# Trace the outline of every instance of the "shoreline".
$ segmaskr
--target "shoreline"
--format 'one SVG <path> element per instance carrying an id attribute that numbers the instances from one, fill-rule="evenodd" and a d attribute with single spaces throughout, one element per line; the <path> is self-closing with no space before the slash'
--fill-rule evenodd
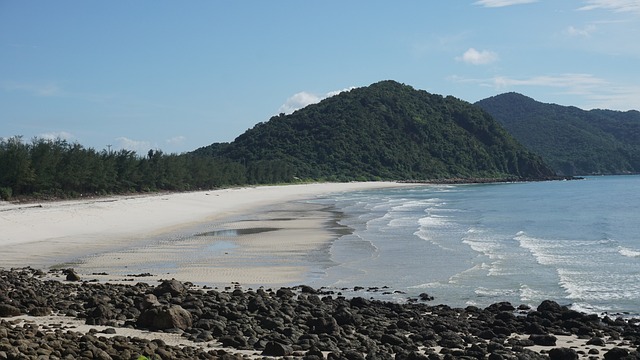
<path id="1" fill-rule="evenodd" d="M 118 276 L 155 273 L 148 281 L 170 277 L 219 285 L 237 282 L 253 285 L 285 285 L 305 281 L 310 268 L 299 258 L 326 245 L 336 236 L 332 229 L 330 214 L 309 204 L 301 205 L 301 201 L 317 198 L 331 193 L 419 185 L 387 182 L 365 182 L 361 183 L 321 183 L 293 185 L 250 187 L 183 193 L 161 194 L 52 202 L 20 206 L 0 204 L 0 263 L 4 268 L 31 266 L 35 268 L 74 267 L 84 276 L 105 273 L 110 275 L 93 275 L 101 281 L 115 281 Z M 197 236 L 218 231 L 245 231 L 252 228 L 269 228 L 273 231 L 237 235 Z M 201 255 L 211 250 L 224 264 L 215 263 Z M 273 259 L 259 264 L 262 259 Z"/>

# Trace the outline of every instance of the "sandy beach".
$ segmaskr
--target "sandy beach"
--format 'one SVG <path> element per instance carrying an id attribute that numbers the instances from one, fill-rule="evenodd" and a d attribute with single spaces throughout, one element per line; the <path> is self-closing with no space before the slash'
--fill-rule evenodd
<path id="1" fill-rule="evenodd" d="M 127 275 L 151 274 L 145 281 L 169 278 L 213 285 L 236 283 L 251 285 L 282 285 L 305 281 L 311 271 L 329 260 L 309 257 L 320 252 L 336 235 L 335 214 L 313 205 L 299 202 L 335 192 L 402 186 L 408 185 L 390 182 L 366 182 L 362 183 L 323 183 L 276 186 L 248 187 L 184 193 L 125 196 L 67 201 L 21 204 L 0 203 L 0 264 L 5 268 L 31 266 L 35 268 L 73 267 L 83 276 L 112 281 L 122 280 Z"/>
<path id="2" fill-rule="evenodd" d="M 0 276 L 0 294 L 9 294 L 2 310 L 19 316 L 0 323 L 0 330 L 12 338 L 28 338 L 37 343 L 42 331 L 56 343 L 67 340 L 66 346 L 91 340 L 117 355 L 136 338 L 137 342 L 162 340 L 176 354 L 183 349 L 195 348 L 200 354 L 220 350 L 258 359 L 265 352 L 267 339 L 277 339 L 299 355 L 312 350 L 301 336 L 317 314 L 304 309 L 319 309 L 334 320 L 317 332 L 323 335 L 330 331 L 336 342 L 315 342 L 326 358 L 329 352 L 352 351 L 398 353 L 409 359 L 409 349 L 441 358 L 445 354 L 461 354 L 467 351 L 526 354 L 530 358 L 549 353 L 555 346 L 594 360 L 614 351 L 634 352 L 633 338 L 621 339 L 618 332 L 609 330 L 596 318 L 575 313 L 554 303 L 538 309 L 535 316 L 514 316 L 500 304 L 483 310 L 472 307 L 454 310 L 446 306 L 429 307 L 420 303 L 389 306 L 374 301 L 328 297 L 323 301 L 316 295 L 299 295 L 296 302 L 302 328 L 285 339 L 275 331 L 262 330 L 264 315 L 243 310 L 223 316 L 202 304 L 212 300 L 210 293 L 205 294 L 203 284 L 231 290 L 218 298 L 223 309 L 247 309 L 256 297 L 268 304 L 269 319 L 290 319 L 290 312 L 281 312 L 293 301 L 271 290 L 262 293 L 247 289 L 264 285 L 274 289 L 281 286 L 304 284 L 332 264 L 327 249 L 338 235 L 350 231 L 338 224 L 341 214 L 325 206 L 308 201 L 331 193 L 410 185 L 380 182 L 375 183 L 315 184 L 242 188 L 171 194 L 161 194 L 24 204 L 0 203 L 0 269 L 31 267 L 38 269 L 73 267 L 84 281 L 95 279 L 105 282 L 129 282 L 124 285 L 98 285 L 94 290 L 90 282 L 48 281 L 61 279 L 59 270 L 36 276 L 33 270 L 15 270 Z M 140 313 L 116 316 L 119 311 L 130 310 L 158 284 L 157 280 L 170 278 L 197 284 L 188 292 L 168 296 L 158 293 L 159 309 L 182 304 L 195 318 L 188 331 L 164 333 L 151 332 L 142 327 L 123 327 L 122 319 L 135 319 Z M 225 321 L 259 330 L 264 344 L 254 339 L 241 346 L 231 345 L 227 330 L 213 337 L 207 322 L 195 322 L 200 315 L 206 320 Z M 353 334 L 356 324 L 371 336 L 365 348 Z M 143 342 L 139 348 L 131 348 L 131 356 L 155 353 Z M 618 329 L 622 326 L 635 331 L 636 327 L 621 320 L 608 320 Z M 578 326 L 590 336 L 580 336 L 564 325 Z M 433 334 L 419 335 L 424 329 L 437 329 L 441 334 L 432 338 Z M 417 314 L 420 321 L 404 322 L 402 330 L 396 324 Z M 457 336 L 454 344 L 449 335 L 468 332 L 464 338 Z M 107 302 L 85 301 L 89 293 L 91 299 L 112 299 Z M 485 327 L 482 340 L 474 327 Z M 101 325 L 83 318 L 96 316 Z M 349 318 L 339 313 L 349 308 Z M 553 344 L 537 343 L 551 338 Z M 193 342 L 200 337 L 207 339 L 203 342 Z M 346 323 L 339 326 L 334 317 Z M 528 332 L 534 328 L 544 334 Z M 191 354 L 175 357 L 194 358 Z M 467 347 L 466 340 L 477 346 Z"/>

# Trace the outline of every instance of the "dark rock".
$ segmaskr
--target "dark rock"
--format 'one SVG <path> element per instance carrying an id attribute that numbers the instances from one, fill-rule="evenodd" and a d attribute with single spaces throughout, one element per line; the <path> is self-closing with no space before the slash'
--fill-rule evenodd
<path id="1" fill-rule="evenodd" d="M 577 360 L 578 356 L 577 352 L 573 349 L 562 347 L 564 348 L 554 348 L 549 351 L 549 358 L 552 360 Z"/>
<path id="2" fill-rule="evenodd" d="M 384 344 L 393 345 L 397 345 L 399 346 L 404 344 L 405 342 L 402 338 L 393 334 L 383 334 L 381 338 L 381 343 Z"/>
<path id="3" fill-rule="evenodd" d="M 434 297 L 426 293 L 423 293 L 419 294 L 419 299 L 422 301 L 430 301 L 434 300 Z"/>
<path id="4" fill-rule="evenodd" d="M 535 345 L 546 346 L 555 346 L 556 344 L 557 339 L 555 336 L 551 335 L 543 335 L 534 334 L 530 335 L 529 339 L 533 341 Z"/>
<path id="5" fill-rule="evenodd" d="M 226 335 L 228 336 L 224 336 L 219 339 L 223 346 L 227 347 L 231 347 L 239 349 L 245 349 L 249 347 L 247 339 L 246 340 L 243 336 L 237 335 Z"/>
<path id="6" fill-rule="evenodd" d="M 105 325 L 109 323 L 109 321 L 115 319 L 115 313 L 112 308 L 106 305 L 100 304 L 87 313 L 86 324 L 91 325 Z"/>
<path id="7" fill-rule="evenodd" d="M 599 337 L 596 337 L 592 338 L 585 344 L 590 345 L 600 346 L 602 347 L 606 345 L 606 344 L 605 340 Z"/>
<path id="8" fill-rule="evenodd" d="M 629 351 L 625 349 L 617 347 L 615 347 L 605 353 L 604 355 L 604 359 L 607 360 L 620 360 L 625 359 L 628 355 L 629 357 Z"/>
<path id="9" fill-rule="evenodd" d="M 159 302 L 157 297 L 153 294 L 145 294 L 144 298 L 141 304 L 143 310 L 153 307 L 161 306 L 160 302 Z"/>
<path id="10" fill-rule="evenodd" d="M 184 330 L 192 326 L 192 317 L 190 313 L 178 305 L 175 305 L 170 307 L 157 307 L 148 309 L 141 313 L 141 314 L 137 321 L 137 326 L 141 328 L 147 328 L 153 330 L 163 330 L 175 328 Z"/>
<path id="11" fill-rule="evenodd" d="M 479 337 L 486 340 L 489 340 L 497 337 L 497 335 L 490 329 L 486 329 L 481 331 L 476 335 Z"/>
<path id="12" fill-rule="evenodd" d="M 324 359 L 324 355 L 322 351 L 315 347 L 311 347 L 305 354 L 303 358 L 305 360 L 320 360 Z"/>
<path id="13" fill-rule="evenodd" d="M 361 297 L 355 297 L 350 300 L 350 305 L 353 307 L 361 308 L 368 307 L 371 303 L 370 301 Z"/>
<path id="14" fill-rule="evenodd" d="M 348 360 L 365 360 L 365 359 L 364 355 L 360 352 L 356 350 L 351 349 L 347 349 L 342 353 L 342 357 Z"/>
<path id="15" fill-rule="evenodd" d="M 281 288 L 277 290 L 276 295 L 278 297 L 283 298 L 291 298 L 295 296 L 295 293 L 291 290 L 287 288 Z"/>
<path id="16" fill-rule="evenodd" d="M 168 293 L 174 296 L 179 296 L 187 292 L 187 288 L 184 284 L 179 281 L 173 279 L 171 280 L 165 280 L 153 290 L 153 294 L 159 296 Z"/>
<path id="17" fill-rule="evenodd" d="M 299 286 L 299 288 L 302 293 L 311 294 L 317 294 L 318 292 L 313 288 L 309 286 L 305 285 L 303 285 Z"/>
<path id="18" fill-rule="evenodd" d="M 332 317 L 321 317 L 317 318 L 312 318 L 308 320 L 307 325 L 311 333 L 320 334 L 339 335 L 339 326 L 336 320 Z"/>
<path id="19" fill-rule="evenodd" d="M 72 269 L 69 269 L 65 270 L 66 278 L 67 281 L 79 281 L 81 280 L 80 276 L 76 273 L 74 269 L 70 268 Z"/>
<path id="20" fill-rule="evenodd" d="M 0 304 L 0 317 L 10 317 L 17 316 L 21 315 L 21 310 L 18 308 L 14 306 L 6 304 Z"/>
<path id="21" fill-rule="evenodd" d="M 49 307 L 35 307 L 29 310 L 29 315 L 38 317 L 43 316 L 47 316 L 51 314 L 52 313 L 52 309 Z"/>
<path id="22" fill-rule="evenodd" d="M 542 312 L 560 313 L 563 311 L 563 307 L 558 304 L 557 302 L 549 300 L 545 300 L 537 307 L 537 311 Z"/>
<path id="23" fill-rule="evenodd" d="M 291 346 L 286 345 L 276 342 L 271 341 L 267 343 L 261 355 L 268 356 L 289 356 L 293 354 L 293 350 Z"/>

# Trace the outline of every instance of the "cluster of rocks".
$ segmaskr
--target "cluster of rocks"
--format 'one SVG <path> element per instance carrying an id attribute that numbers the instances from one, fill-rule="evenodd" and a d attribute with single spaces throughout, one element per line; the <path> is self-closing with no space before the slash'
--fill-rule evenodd
<path id="1" fill-rule="evenodd" d="M 403 304 L 354 297 L 346 298 L 304 286 L 293 288 L 221 291 L 195 288 L 190 284 L 168 279 L 155 286 L 144 283 L 124 285 L 44 280 L 44 272 L 28 268 L 0 271 L 0 318 L 26 314 L 40 316 L 55 313 L 84 319 L 86 324 L 136 328 L 162 332 L 178 333 L 195 343 L 216 343 L 228 349 L 255 351 L 255 355 L 317 359 L 574 359 L 600 356 L 606 359 L 640 359 L 640 353 L 635 350 L 640 343 L 640 328 L 635 320 L 585 314 L 573 311 L 552 301 L 545 301 L 534 310 L 522 305 L 516 308 L 509 303 L 497 303 L 483 309 L 475 307 L 454 308 L 444 305 L 432 306 L 420 300 Z M 0 359 L 47 358 L 79 359 L 84 358 L 136 358 L 141 355 L 164 359 L 224 358 L 241 357 L 232 351 L 209 350 L 205 347 L 172 347 L 158 340 L 151 341 L 119 336 L 107 338 L 98 334 L 84 334 L 54 329 L 47 331 L 29 325 L 17 326 L 8 319 L 0 322 Z M 588 340 L 593 346 L 589 354 L 572 348 L 555 346 L 558 335 L 574 335 Z M 607 340 L 626 344 L 600 353 L 596 346 L 603 346 Z M 530 350 L 534 344 L 549 348 L 541 353 Z"/>

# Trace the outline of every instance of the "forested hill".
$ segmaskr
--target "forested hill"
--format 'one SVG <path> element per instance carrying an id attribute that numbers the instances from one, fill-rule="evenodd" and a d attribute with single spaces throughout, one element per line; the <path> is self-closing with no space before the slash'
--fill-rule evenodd
<path id="1" fill-rule="evenodd" d="M 506 93 L 479 101 L 475 104 L 488 112 L 498 121 L 521 143 L 534 152 L 540 155 L 559 175 L 615 174 L 640 173 L 640 111 L 626 111 L 596 110 L 586 111 L 578 108 L 542 103 L 518 93 Z"/>
<path id="2" fill-rule="evenodd" d="M 216 143 L 194 151 L 193 155 L 208 156 L 233 160 L 246 166 L 250 178 L 265 182 L 295 177 L 309 179 L 334 180 L 420 180 L 450 178 L 502 178 L 539 179 L 551 177 L 554 173 L 540 158 L 529 152 L 512 138 L 489 114 L 467 102 L 455 98 L 435 95 L 392 81 L 384 81 L 345 92 L 299 110 L 289 115 L 281 114 L 248 130 L 230 143 Z"/>

